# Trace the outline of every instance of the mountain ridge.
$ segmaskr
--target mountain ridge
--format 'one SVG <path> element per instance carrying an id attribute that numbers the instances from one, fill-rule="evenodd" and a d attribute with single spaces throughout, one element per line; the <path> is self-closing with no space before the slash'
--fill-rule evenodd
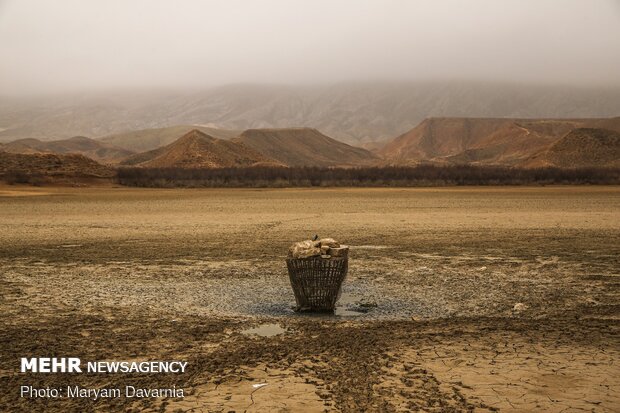
<path id="1" fill-rule="evenodd" d="M 194 129 L 179 138 L 175 141 L 163 147 L 135 155 L 120 163 L 124 166 L 135 166 L 149 168 L 210 168 L 233 167 L 244 167 L 262 164 L 278 164 L 274 161 L 240 143 L 216 138 Z"/>
<path id="2" fill-rule="evenodd" d="M 620 132 L 620 117 L 593 119 L 535 119 L 435 117 L 426 119 L 414 128 L 392 140 L 375 152 L 381 156 L 388 162 L 400 164 L 427 162 L 485 164 L 515 166 L 521 164 L 535 154 L 546 149 L 574 129 L 585 127 L 604 127 Z"/>
<path id="3" fill-rule="evenodd" d="M 77 136 L 66 139 L 53 141 L 42 141 L 33 138 L 21 139 L 10 142 L 0 146 L 0 150 L 11 153 L 20 153 L 24 154 L 41 153 L 69 154 L 71 153 L 83 155 L 98 162 L 111 164 L 116 163 L 133 154 L 134 152 L 103 142 L 82 136 Z"/>
<path id="4" fill-rule="evenodd" d="M 267 156 L 289 166 L 308 166 L 323 167 L 346 166 L 357 166 L 368 165 L 374 162 L 378 162 L 379 158 L 366 149 L 355 147 L 331 138 L 314 128 L 298 127 L 296 128 L 275 128 L 249 129 L 243 132 L 237 137 L 233 141 L 242 143 Z"/>
<path id="5" fill-rule="evenodd" d="M 221 129 L 199 125 L 175 125 L 170 127 L 142 129 L 105 136 L 96 139 L 99 141 L 115 145 L 125 149 L 137 152 L 142 152 L 152 150 L 169 144 L 173 142 L 183 135 L 194 129 L 198 130 L 208 135 L 221 139 L 231 139 L 239 135 L 241 131 Z"/>
<path id="6" fill-rule="evenodd" d="M 413 128 L 424 119 L 433 116 L 457 116 L 523 118 L 575 118 L 616 116 L 620 111 L 620 88 L 614 89 L 473 82 L 354 82 L 309 86 L 265 85 L 242 84 L 223 86 L 195 92 L 145 93 L 125 93 L 63 97 L 16 99 L 4 98 L 0 100 L 0 141 L 4 142 L 21 138 L 62 139 L 77 135 L 100 137 L 140 129 L 167 127 L 173 125 L 200 125 L 240 131 L 253 128 L 305 126 L 313 127 L 338 140 L 357 145 L 398 136 Z M 136 148 L 139 152 L 148 148 Z"/>
<path id="7" fill-rule="evenodd" d="M 520 166 L 533 167 L 586 168 L 591 167 L 620 167 L 620 132 L 601 128 L 577 128 L 568 133 L 545 150 L 534 155 Z"/>

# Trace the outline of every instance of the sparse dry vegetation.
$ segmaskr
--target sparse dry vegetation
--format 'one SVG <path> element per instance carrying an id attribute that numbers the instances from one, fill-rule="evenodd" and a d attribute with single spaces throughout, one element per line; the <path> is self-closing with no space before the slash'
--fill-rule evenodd
<path id="1" fill-rule="evenodd" d="M 199 169 L 171 168 L 122 168 L 118 170 L 118 182 L 123 185 L 139 187 L 167 188 L 178 187 L 413 187 L 471 185 L 533 185 L 574 184 L 620 184 L 620 168 L 589 168 L 571 169 L 549 168 L 530 169 L 461 165 L 442 166 L 428 165 L 421 165 L 414 167 L 326 168 L 299 167 L 295 168 L 269 167 Z"/>

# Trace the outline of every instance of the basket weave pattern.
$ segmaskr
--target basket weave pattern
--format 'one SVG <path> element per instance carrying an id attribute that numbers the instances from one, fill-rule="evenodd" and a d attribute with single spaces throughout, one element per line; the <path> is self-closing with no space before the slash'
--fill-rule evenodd
<path id="1" fill-rule="evenodd" d="M 329 259 L 324 259 L 320 257 L 302 258 L 297 259 L 288 257 L 286 261 L 290 280 L 294 293 L 297 305 L 296 311 L 333 311 L 337 300 L 339 296 L 341 286 L 346 276 L 348 268 L 348 257 L 333 257 Z"/>

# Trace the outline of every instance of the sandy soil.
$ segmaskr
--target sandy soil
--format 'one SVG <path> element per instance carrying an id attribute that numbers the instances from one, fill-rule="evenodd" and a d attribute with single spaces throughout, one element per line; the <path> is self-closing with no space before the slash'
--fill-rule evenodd
<path id="1" fill-rule="evenodd" d="M 0 188 L 0 411 L 214 411 L 433 411 L 618 411 L 620 400 L 620 191 L 618 187 L 264 190 L 156 190 L 116 188 Z M 290 309 L 294 303 L 283 258 L 289 243 L 317 234 L 336 238 L 352 246 L 349 275 L 336 316 L 299 316 Z M 170 359 L 189 361 L 190 370 L 184 375 L 26 375 L 17 373 L 19 358 L 25 355 L 76 355 L 85 360 Z M 28 400 L 19 398 L 18 388 L 23 382 L 42 387 L 60 385 L 178 387 L 186 389 L 185 399 Z M 260 336 L 264 324 L 280 326 Z"/>

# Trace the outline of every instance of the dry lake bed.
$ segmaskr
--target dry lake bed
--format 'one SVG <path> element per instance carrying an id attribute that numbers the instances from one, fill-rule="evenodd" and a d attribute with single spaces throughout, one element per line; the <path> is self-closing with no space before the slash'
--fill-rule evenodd
<path id="1" fill-rule="evenodd" d="M 0 190 L 0 411 L 90 412 L 239 412 L 484 411 L 617 412 L 620 405 L 620 187 L 538 187 L 393 189 L 255 189 L 156 190 L 117 188 L 42 188 L 3 186 Z M 316 235 L 332 237 L 351 246 L 349 272 L 335 316 L 298 315 L 292 311 L 294 303 L 284 260 L 289 244 Z M 185 374 L 19 374 L 19 359 L 26 356 L 68 356 L 89 360 L 185 360 L 189 364 Z M 185 398 L 83 398 L 36 399 L 20 398 L 19 387 L 25 383 L 36 387 L 78 385 L 93 388 L 135 386 L 184 388 Z"/>

